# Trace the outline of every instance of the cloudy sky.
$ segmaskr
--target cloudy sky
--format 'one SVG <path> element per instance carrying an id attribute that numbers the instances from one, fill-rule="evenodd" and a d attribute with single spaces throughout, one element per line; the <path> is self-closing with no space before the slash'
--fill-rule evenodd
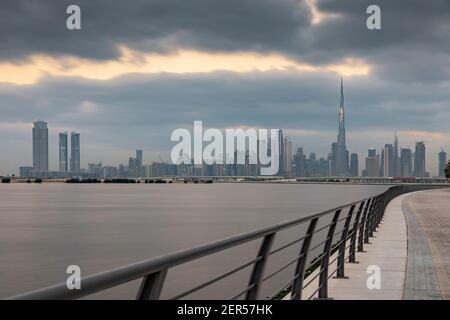
<path id="1" fill-rule="evenodd" d="M 17 173 L 19 165 L 31 165 L 31 122 L 40 119 L 49 122 L 51 170 L 57 168 L 57 134 L 61 131 L 79 131 L 82 139 L 82 166 L 86 168 L 88 162 L 101 161 L 106 165 L 116 165 L 127 161 L 136 148 L 144 148 L 144 162 L 169 158 L 171 146 L 170 135 L 175 128 L 191 128 L 194 120 L 202 120 L 205 126 L 219 128 L 245 126 L 285 129 L 296 146 L 303 146 L 306 151 L 326 156 L 337 133 L 337 110 L 339 102 L 339 73 L 344 75 L 349 150 L 360 154 L 360 168 L 369 146 L 379 149 L 386 143 L 391 143 L 396 129 L 401 145 L 413 147 L 416 140 L 425 140 L 427 148 L 427 169 L 437 174 L 437 154 L 441 148 L 450 152 L 450 0 L 198 0 L 142 0 L 120 1 L 94 0 L 1 0 L 0 9 L 0 174 Z M 74 2 L 82 8 L 82 30 L 70 31 L 66 28 L 66 7 Z M 377 3 L 382 9 L 382 30 L 373 31 L 366 29 L 366 7 Z"/>

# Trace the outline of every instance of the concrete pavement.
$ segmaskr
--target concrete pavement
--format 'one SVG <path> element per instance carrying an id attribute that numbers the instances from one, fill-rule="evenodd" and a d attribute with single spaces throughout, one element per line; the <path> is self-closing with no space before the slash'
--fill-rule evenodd
<path id="1" fill-rule="evenodd" d="M 415 192 L 409 195 L 403 203 L 403 209 L 407 218 L 409 247 L 408 248 L 408 264 L 404 298 L 407 299 L 450 299 L 450 189 L 439 189 Z"/>

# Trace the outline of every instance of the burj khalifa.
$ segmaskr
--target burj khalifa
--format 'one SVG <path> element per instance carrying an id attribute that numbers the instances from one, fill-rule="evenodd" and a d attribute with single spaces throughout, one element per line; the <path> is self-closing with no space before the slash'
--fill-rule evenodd
<path id="1" fill-rule="evenodd" d="M 349 157 L 346 145 L 345 119 L 344 97 L 343 82 L 342 75 L 341 77 L 341 86 L 340 91 L 341 89 L 340 95 L 341 94 L 340 104 L 338 112 L 339 122 L 339 129 L 337 139 L 337 144 L 335 168 L 336 175 L 340 176 L 344 176 L 348 175 L 349 169 Z"/>

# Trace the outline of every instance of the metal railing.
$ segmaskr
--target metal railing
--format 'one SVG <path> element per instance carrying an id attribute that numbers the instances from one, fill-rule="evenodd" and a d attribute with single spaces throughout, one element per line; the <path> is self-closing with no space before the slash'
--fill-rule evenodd
<path id="1" fill-rule="evenodd" d="M 289 293 L 292 300 L 303 300 L 304 289 L 317 282 L 317 288 L 311 289 L 308 298 L 328 299 L 328 280 L 334 275 L 338 278 L 345 278 L 345 263 L 356 263 L 356 252 L 363 252 L 365 246 L 381 223 L 387 203 L 400 194 L 436 187 L 403 185 L 392 187 L 379 194 L 323 212 L 292 220 L 209 243 L 82 278 L 80 290 L 69 290 L 64 283 L 9 298 L 12 299 L 76 299 L 89 295 L 142 278 L 141 284 L 136 295 L 137 300 L 156 300 L 160 298 L 168 270 L 176 266 L 260 239 L 261 243 L 254 259 L 179 294 L 170 299 L 182 299 L 243 270 L 253 267 L 247 285 L 229 299 L 240 299 L 256 300 L 261 298 L 261 287 L 264 282 L 295 265 L 293 276 L 268 298 L 273 298 L 283 291 Z M 266 275 L 266 267 L 271 256 L 297 244 L 299 245 L 298 253 L 287 263 Z M 275 249 L 271 249 L 278 232 L 303 225 L 305 230 L 301 236 Z M 327 233 L 323 239 L 318 236 L 321 232 Z M 316 271 L 306 278 L 307 272 L 311 273 L 314 267 Z M 316 256 L 311 255 L 318 250 L 320 254 Z"/>

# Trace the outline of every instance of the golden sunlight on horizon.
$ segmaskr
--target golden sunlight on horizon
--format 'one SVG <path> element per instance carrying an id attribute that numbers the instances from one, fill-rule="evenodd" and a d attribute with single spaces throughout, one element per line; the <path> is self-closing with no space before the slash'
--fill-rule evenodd
<path id="1" fill-rule="evenodd" d="M 182 50 L 168 54 L 147 53 L 130 49 L 126 47 L 120 47 L 121 54 L 117 59 L 111 60 L 99 61 L 71 56 L 53 57 L 48 55 L 38 54 L 32 56 L 20 63 L 0 62 L 0 83 L 7 83 L 17 85 L 31 85 L 36 83 L 45 76 L 68 77 L 79 77 L 94 80 L 110 80 L 120 76 L 133 73 L 146 74 L 171 73 L 178 74 L 208 73 L 219 71 L 226 71 L 240 73 L 244 73 L 256 71 L 276 71 L 295 70 L 301 72 L 333 72 L 348 76 L 356 75 L 361 76 L 368 75 L 372 67 L 361 60 L 348 58 L 338 64 L 333 64 L 318 66 L 300 63 L 283 55 L 275 53 L 264 54 L 253 52 L 223 53 L 216 53 L 188 50 Z"/>

